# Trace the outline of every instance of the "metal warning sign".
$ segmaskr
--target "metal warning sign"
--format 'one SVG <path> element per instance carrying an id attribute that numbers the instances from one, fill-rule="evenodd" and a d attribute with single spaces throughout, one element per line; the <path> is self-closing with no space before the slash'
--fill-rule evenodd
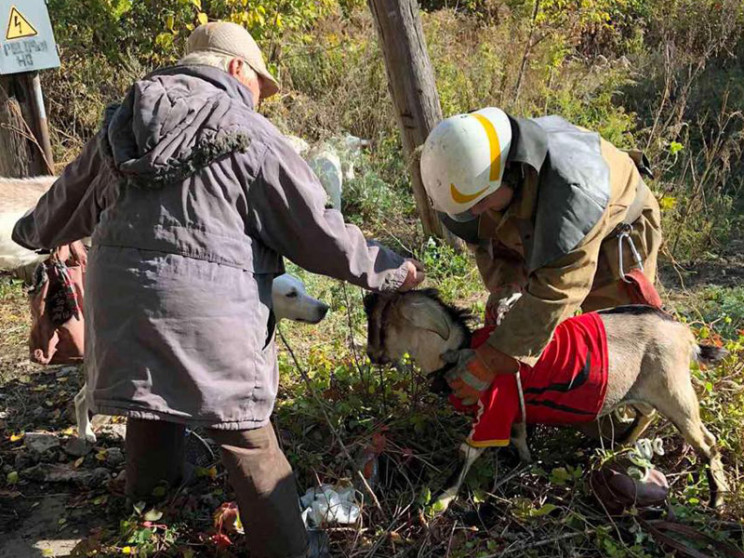
<path id="1" fill-rule="evenodd" d="M 36 36 L 38 33 L 28 20 L 13 6 L 11 10 L 6 33 L 6 40 L 9 40 Z"/>
<path id="2" fill-rule="evenodd" d="M 60 63 L 45 0 L 0 0 L 0 22 L 2 33 L 0 37 L 0 74 L 8 74 L 34 71 L 58 67 Z"/>

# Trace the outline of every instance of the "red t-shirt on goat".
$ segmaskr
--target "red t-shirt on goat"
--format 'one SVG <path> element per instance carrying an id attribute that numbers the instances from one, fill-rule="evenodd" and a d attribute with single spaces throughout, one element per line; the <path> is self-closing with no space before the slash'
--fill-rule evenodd
<path id="1" fill-rule="evenodd" d="M 559 425 L 594 421 L 601 410 L 607 388 L 608 362 L 607 339 L 603 323 L 597 313 L 588 313 L 563 321 L 556 329 L 552 338 L 534 367 L 520 363 L 520 373 L 526 406 L 526 418 L 528 423 Z M 467 441 L 471 446 L 478 447 L 505 446 L 509 444 L 512 423 L 521 421 L 521 415 L 516 378 L 512 375 L 498 375 L 491 386 L 474 406 L 465 407 L 453 395 L 449 398 L 457 410 L 477 414 Z M 486 341 L 493 330 L 493 326 L 474 331 L 470 347 L 476 348 Z"/>

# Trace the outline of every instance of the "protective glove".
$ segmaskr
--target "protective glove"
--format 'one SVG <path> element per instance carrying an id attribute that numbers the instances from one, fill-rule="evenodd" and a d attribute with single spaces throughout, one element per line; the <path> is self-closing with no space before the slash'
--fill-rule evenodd
<path id="1" fill-rule="evenodd" d="M 448 351 L 442 355 L 442 359 L 449 364 L 454 364 L 453 368 L 446 373 L 445 377 L 456 398 L 460 399 L 463 405 L 473 405 L 478 401 L 483 393 L 489 389 L 496 375 L 517 373 L 519 369 L 518 361 L 485 343 L 476 349 L 464 349 L 456 351 Z"/>

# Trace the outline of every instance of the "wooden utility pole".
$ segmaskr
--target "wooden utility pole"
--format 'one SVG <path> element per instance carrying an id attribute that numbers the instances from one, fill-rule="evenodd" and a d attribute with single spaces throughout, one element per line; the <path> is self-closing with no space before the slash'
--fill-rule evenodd
<path id="1" fill-rule="evenodd" d="M 404 153 L 409 165 L 415 199 L 425 234 L 445 238 L 452 243 L 452 238 L 442 224 L 429 202 L 421 177 L 417 148 L 423 144 L 432 128 L 443 118 L 436 86 L 433 68 L 429 58 L 419 12 L 417 0 L 367 0 L 375 20 L 381 48 L 384 56 L 390 91 L 395 107 L 396 115 L 401 132 Z"/>
<path id="2" fill-rule="evenodd" d="M 42 101 L 41 110 L 37 105 L 40 101 L 34 94 L 34 79 L 38 80 L 38 74 L 19 74 L 0 76 L 0 176 L 11 177 L 20 177 L 53 174 L 53 164 L 46 120 Z"/>

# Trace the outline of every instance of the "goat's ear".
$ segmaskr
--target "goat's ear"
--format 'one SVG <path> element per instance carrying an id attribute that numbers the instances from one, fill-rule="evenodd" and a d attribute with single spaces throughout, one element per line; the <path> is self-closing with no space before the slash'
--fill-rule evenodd
<path id="1" fill-rule="evenodd" d="M 429 303 L 421 301 L 422 302 L 413 302 L 403 305 L 400 311 L 402 316 L 416 327 L 422 329 L 433 332 L 445 340 L 449 338 L 450 334 L 450 325 L 444 313 L 440 312 Z"/>

